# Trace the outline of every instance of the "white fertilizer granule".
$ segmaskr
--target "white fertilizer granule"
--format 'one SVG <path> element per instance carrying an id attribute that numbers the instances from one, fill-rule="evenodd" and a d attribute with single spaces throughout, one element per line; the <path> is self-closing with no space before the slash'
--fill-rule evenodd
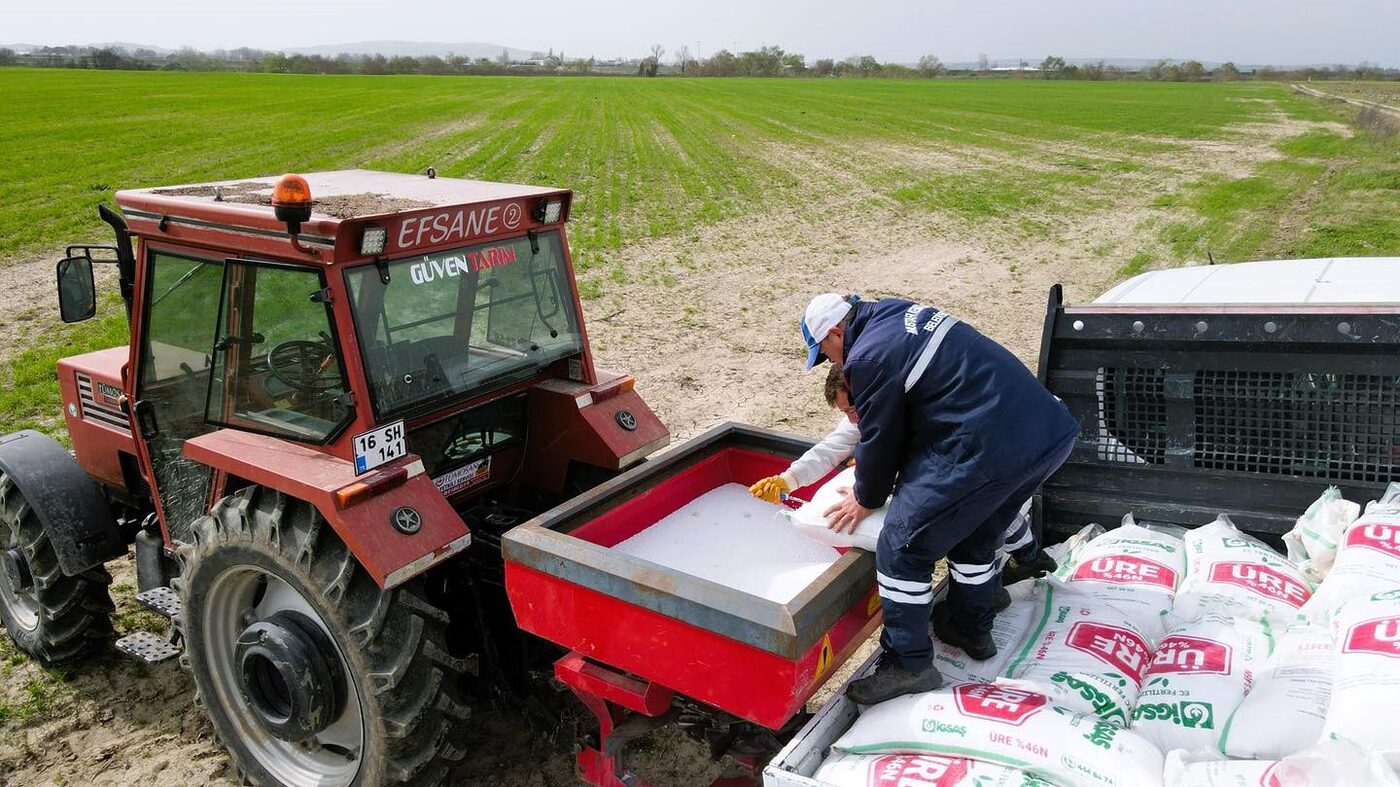
<path id="1" fill-rule="evenodd" d="M 837 550 L 802 537 L 787 523 L 773 505 L 754 498 L 743 484 L 729 483 L 703 495 L 639 533 L 614 546 L 613 550 L 780 603 L 788 602 L 808 586 L 841 556 Z"/>

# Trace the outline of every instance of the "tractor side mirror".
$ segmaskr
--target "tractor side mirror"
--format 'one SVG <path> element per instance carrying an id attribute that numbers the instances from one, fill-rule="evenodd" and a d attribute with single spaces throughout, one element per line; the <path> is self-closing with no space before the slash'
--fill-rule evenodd
<path id="1" fill-rule="evenodd" d="M 57 280 L 59 297 L 60 315 L 63 322 L 72 323 L 83 321 L 94 316 L 96 311 L 95 286 L 91 259 L 88 255 L 67 257 L 57 264 Z"/>

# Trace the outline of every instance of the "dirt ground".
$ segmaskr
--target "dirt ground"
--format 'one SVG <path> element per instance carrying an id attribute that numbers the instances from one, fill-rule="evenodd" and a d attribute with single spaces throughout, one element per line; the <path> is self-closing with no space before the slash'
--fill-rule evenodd
<path id="1" fill-rule="evenodd" d="M 1144 246 L 1143 229 L 1158 215 L 1152 197 L 1204 172 L 1230 172 L 1277 155 L 1271 146 L 1280 136 L 1307 130 L 1281 120 L 1224 143 L 1182 145 L 1180 157 L 1115 180 L 1109 207 L 1042 217 L 1046 231 L 1028 234 L 1011 222 L 975 224 L 902 206 L 833 173 L 859 158 L 897 154 L 887 149 L 852 149 L 784 158 L 810 185 L 814 201 L 800 209 L 727 221 L 679 236 L 635 245 L 607 259 L 626 274 L 605 281 L 602 296 L 585 304 L 588 330 L 600 365 L 633 373 L 638 390 L 672 431 L 674 444 L 730 420 L 818 436 L 837 418 L 820 399 L 822 373 L 803 374 L 797 322 L 806 300 L 821 291 L 908 297 L 945 308 L 1011 348 L 1034 366 L 1048 287 L 1063 282 L 1069 301 L 1087 301 L 1110 285 L 1128 256 Z M 231 785 L 231 769 L 194 700 L 190 681 L 173 662 L 150 668 L 114 656 L 53 679 L 20 657 L 0 661 L 0 699 L 11 708 L 9 719 L 0 715 L 0 782 L 11 785 Z M 529 787 L 574 784 L 570 754 L 508 714 L 477 709 L 469 783 Z M 55 319 L 52 303 L 54 254 L 0 263 L 0 347 L 23 339 L 27 326 Z M 719 773 L 699 745 L 670 730 L 640 745 L 634 768 L 659 787 L 704 784 Z M 128 560 L 113 564 L 122 626 L 148 623 L 128 601 L 135 576 Z M 968 165 L 959 151 L 921 149 L 918 165 L 931 173 Z M 978 166 L 1003 165 L 982 152 Z"/>

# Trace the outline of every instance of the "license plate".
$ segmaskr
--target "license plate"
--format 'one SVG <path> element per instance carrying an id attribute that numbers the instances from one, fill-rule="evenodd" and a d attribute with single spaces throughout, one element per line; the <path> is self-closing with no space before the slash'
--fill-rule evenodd
<path id="1" fill-rule="evenodd" d="M 357 474 L 362 474 L 372 469 L 405 455 L 404 426 L 403 421 L 395 423 L 368 431 L 355 436 L 353 442 L 354 458 Z"/>

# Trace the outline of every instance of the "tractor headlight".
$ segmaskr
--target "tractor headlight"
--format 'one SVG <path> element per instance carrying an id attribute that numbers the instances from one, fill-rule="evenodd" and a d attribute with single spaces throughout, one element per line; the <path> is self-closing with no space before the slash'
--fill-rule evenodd
<path id="1" fill-rule="evenodd" d="M 548 199 L 537 203 L 533 212 L 534 218 L 538 223 L 547 224 L 552 224 L 560 221 L 562 214 L 563 201 L 558 199 Z"/>
<path id="2" fill-rule="evenodd" d="M 377 256 L 384 253 L 387 236 L 386 228 L 376 225 L 366 225 L 363 230 L 360 246 L 360 256 Z"/>

